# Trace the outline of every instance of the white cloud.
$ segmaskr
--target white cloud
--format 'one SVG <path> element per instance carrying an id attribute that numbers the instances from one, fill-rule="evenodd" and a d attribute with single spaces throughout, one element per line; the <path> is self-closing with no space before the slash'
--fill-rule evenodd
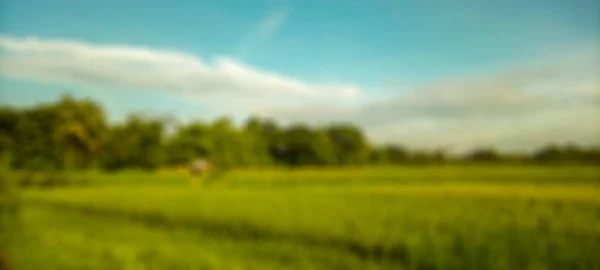
<path id="1" fill-rule="evenodd" d="M 564 143 L 569 142 L 600 145 L 600 66 L 600 57 L 594 43 L 593 49 L 587 48 L 564 52 L 542 59 L 489 74 L 453 78 L 405 88 L 402 94 L 359 107 L 334 107 L 286 108 L 272 109 L 272 114 L 296 121 L 322 122 L 326 120 L 351 121 L 363 127 L 374 142 L 383 143 L 398 143 L 419 148 L 447 148 L 451 151 L 461 152 L 478 146 L 493 146 L 503 150 L 530 150 L 548 143 Z"/>
<path id="2" fill-rule="evenodd" d="M 28 79 L 55 82 L 163 90 L 186 95 L 196 99 L 208 101 L 215 95 L 227 94 L 231 97 L 244 97 L 257 100 L 262 97 L 289 99 L 299 98 L 352 97 L 359 92 L 358 86 L 346 85 L 316 84 L 252 67 L 228 57 L 218 57 L 213 62 L 209 63 L 194 55 L 173 51 L 158 50 L 124 45 L 104 45 L 66 40 L 44 40 L 36 38 L 19 38 L 0 35 L 0 74 Z"/>
<path id="3" fill-rule="evenodd" d="M 489 145 L 508 150 L 532 149 L 551 142 L 564 143 L 569 142 L 600 145 L 600 65 L 600 58 L 596 49 L 578 50 L 560 54 L 528 64 L 519 65 L 504 71 L 483 76 L 455 78 L 418 87 L 413 91 L 390 100 L 373 104 L 362 110 L 355 119 L 366 126 L 372 138 L 386 142 L 402 142 L 410 145 L 424 147 L 447 147 L 456 151 L 461 151 L 478 146 Z"/>

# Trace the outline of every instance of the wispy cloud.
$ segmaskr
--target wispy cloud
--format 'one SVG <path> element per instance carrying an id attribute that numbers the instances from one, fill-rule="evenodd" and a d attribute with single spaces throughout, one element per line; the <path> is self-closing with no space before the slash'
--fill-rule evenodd
<path id="1" fill-rule="evenodd" d="M 67 83 L 163 90 L 186 95 L 199 100 L 205 100 L 222 94 L 230 97 L 262 98 L 311 99 L 329 97 L 353 97 L 359 90 L 358 85 L 337 85 L 312 83 L 276 73 L 255 68 L 225 56 L 218 57 L 211 64 L 196 56 L 180 52 L 159 50 L 125 45 L 104 45 L 68 40 L 47 40 L 35 38 L 22 38 L 0 35 L 0 74 L 34 80 Z"/>
<path id="2" fill-rule="evenodd" d="M 237 55 L 240 57 L 245 58 L 249 57 L 253 48 L 260 45 L 276 34 L 278 30 L 282 27 L 286 20 L 288 16 L 288 10 L 275 10 L 270 12 L 256 24 L 251 27 L 243 36 L 239 48 Z"/>
<path id="3" fill-rule="evenodd" d="M 294 121 L 352 121 L 364 127 L 372 140 L 382 143 L 388 142 L 426 148 L 442 147 L 459 152 L 478 146 L 493 146 L 507 150 L 521 150 L 532 149 L 551 142 L 563 143 L 568 142 L 600 145 L 600 56 L 596 48 L 597 44 L 591 46 L 558 53 L 530 63 L 517 65 L 505 70 L 483 75 L 454 78 L 408 87 L 412 89 L 394 97 L 374 102 L 362 107 L 336 108 L 271 108 L 271 114 Z"/>
<path id="4" fill-rule="evenodd" d="M 585 144 L 600 144 L 600 85 L 599 70 L 600 56 L 595 48 L 596 43 L 590 47 L 556 54 L 532 63 L 515 66 L 506 70 L 482 76 L 456 78 L 418 87 L 413 91 L 390 100 L 377 103 L 361 110 L 358 121 L 369 127 L 371 137 L 383 141 L 404 142 L 423 147 L 440 146 L 449 147 L 458 152 L 479 145 L 492 145 L 502 149 L 531 149 L 550 142 L 573 142 Z"/>
<path id="5" fill-rule="evenodd" d="M 282 26 L 286 19 L 288 15 L 288 10 L 278 10 L 271 13 L 266 17 L 249 33 L 251 36 L 255 36 L 259 37 L 266 38 L 276 33 L 278 29 Z"/>

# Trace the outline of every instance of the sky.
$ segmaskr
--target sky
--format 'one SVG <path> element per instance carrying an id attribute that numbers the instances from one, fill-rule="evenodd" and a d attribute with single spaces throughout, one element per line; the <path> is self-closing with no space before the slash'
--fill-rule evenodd
<path id="1" fill-rule="evenodd" d="M 392 143 L 417 148 L 443 148 L 453 152 L 486 146 L 508 151 L 527 151 L 549 143 L 576 143 L 582 145 L 600 145 L 600 0 L 559 0 L 501 1 L 476 0 L 269 1 L 175 1 L 0 0 L 0 104 L 23 107 L 56 100 L 64 93 L 92 98 L 102 104 L 111 121 L 120 121 L 133 112 L 171 115 L 184 122 L 197 119 L 209 121 L 226 115 L 241 123 L 250 115 L 272 117 L 283 123 L 305 122 L 317 125 L 340 122 L 353 123 L 361 127 L 374 144 Z"/>

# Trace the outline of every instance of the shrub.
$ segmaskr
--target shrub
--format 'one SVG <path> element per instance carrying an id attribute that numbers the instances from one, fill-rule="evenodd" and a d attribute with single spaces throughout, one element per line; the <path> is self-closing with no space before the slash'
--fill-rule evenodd
<path id="1" fill-rule="evenodd" d="M 64 174 L 57 172 L 47 172 L 43 173 L 37 172 L 26 172 L 15 175 L 15 177 L 17 186 L 21 188 L 42 188 L 46 189 L 49 188 L 64 187 L 78 185 L 84 185 L 90 182 L 85 179 L 77 179 L 69 177 Z"/>
<path id="2" fill-rule="evenodd" d="M 30 172 L 26 172 L 19 176 L 16 176 L 17 180 L 17 185 L 22 188 L 26 188 L 31 187 L 35 185 L 35 180 L 36 176 L 34 173 Z"/>

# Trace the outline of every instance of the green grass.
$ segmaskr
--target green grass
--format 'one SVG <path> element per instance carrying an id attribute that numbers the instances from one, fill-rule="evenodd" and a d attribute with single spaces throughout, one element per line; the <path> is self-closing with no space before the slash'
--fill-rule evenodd
<path id="1" fill-rule="evenodd" d="M 369 265 L 369 261 L 360 261 L 350 254 L 333 249 L 310 248 L 291 242 L 273 240 L 237 239 L 219 237 L 191 228 L 152 226 L 118 217 L 87 215 L 70 211 L 63 211 L 44 207 L 26 208 L 21 215 L 26 225 L 21 229 L 28 232 L 21 240 L 14 250 L 15 254 L 22 254 L 15 263 L 25 269 L 215 269 L 280 269 L 284 268 L 307 269 L 348 269 L 352 268 L 363 269 Z M 49 226 L 34 225 L 42 223 Z M 50 225 L 47 220 L 54 220 Z"/>
<path id="2" fill-rule="evenodd" d="M 58 269 L 400 269 L 600 269 L 600 202 L 600 168 L 587 166 L 540 167 L 498 166 L 479 167 L 459 166 L 437 167 L 373 168 L 334 170 L 256 170 L 234 171 L 198 190 L 186 186 L 187 176 L 175 173 L 144 174 L 132 172 L 116 174 L 70 173 L 70 177 L 89 177 L 90 185 L 48 190 L 29 189 L 20 194 L 19 232 L 10 250 L 19 269 L 36 269 L 49 264 Z"/>

